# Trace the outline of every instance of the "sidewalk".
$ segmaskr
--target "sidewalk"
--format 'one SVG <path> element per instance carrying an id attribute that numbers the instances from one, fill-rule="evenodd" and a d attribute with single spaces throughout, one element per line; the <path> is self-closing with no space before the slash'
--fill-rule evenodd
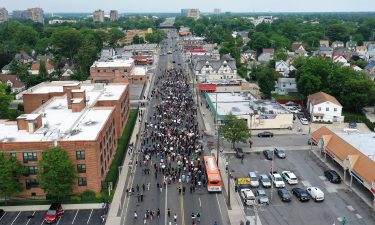
<path id="1" fill-rule="evenodd" d="M 27 205 L 25 206 L 1 206 L 2 209 L 7 212 L 11 212 L 28 211 L 45 211 L 49 209 L 50 205 Z M 68 210 L 95 209 L 100 209 L 102 208 L 101 203 L 92 203 L 90 204 L 62 204 L 62 206 L 64 210 Z"/>

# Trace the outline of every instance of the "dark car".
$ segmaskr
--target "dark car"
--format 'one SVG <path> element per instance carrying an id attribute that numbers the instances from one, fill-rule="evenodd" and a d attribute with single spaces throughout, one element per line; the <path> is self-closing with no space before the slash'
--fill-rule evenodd
<path id="1" fill-rule="evenodd" d="M 263 150 L 263 153 L 266 158 L 266 159 L 271 160 L 273 159 L 273 152 L 270 150 Z"/>
<path id="2" fill-rule="evenodd" d="M 50 207 L 46 213 L 44 217 L 44 221 L 47 223 L 53 223 L 57 221 L 58 219 L 64 215 L 64 211 L 60 203 L 52 203 Z"/>
<path id="3" fill-rule="evenodd" d="M 349 123 L 349 128 L 354 129 L 358 128 L 357 127 L 357 123 L 352 121 L 350 122 Z"/>
<path id="4" fill-rule="evenodd" d="M 277 190 L 278 194 L 282 201 L 289 202 L 291 201 L 291 196 L 289 192 L 286 188 L 282 188 Z"/>
<path id="5" fill-rule="evenodd" d="M 172 63 L 177 63 L 174 61 L 172 61 Z"/>
<path id="6" fill-rule="evenodd" d="M 244 153 L 242 148 L 235 148 L 235 153 L 237 158 L 243 158 L 244 157 Z"/>
<path id="7" fill-rule="evenodd" d="M 273 133 L 272 132 L 264 131 L 266 132 L 262 132 L 258 134 L 258 137 L 273 137 Z"/>
<path id="8" fill-rule="evenodd" d="M 332 183 L 339 183 L 341 182 L 341 178 L 337 172 L 333 170 L 328 170 L 324 172 L 324 174 L 328 180 Z"/>
<path id="9" fill-rule="evenodd" d="M 279 148 L 275 148 L 274 151 L 274 152 L 278 158 L 286 158 L 286 155 L 284 149 Z"/>
<path id="10" fill-rule="evenodd" d="M 294 188 L 293 187 L 292 192 L 299 200 L 303 202 L 305 201 L 309 201 L 310 199 L 309 195 L 308 194 L 305 189 L 300 188 L 296 187 L 298 188 Z"/>
<path id="11" fill-rule="evenodd" d="M 2 218 L 2 217 L 5 213 L 3 209 L 0 209 L 0 218 Z"/>

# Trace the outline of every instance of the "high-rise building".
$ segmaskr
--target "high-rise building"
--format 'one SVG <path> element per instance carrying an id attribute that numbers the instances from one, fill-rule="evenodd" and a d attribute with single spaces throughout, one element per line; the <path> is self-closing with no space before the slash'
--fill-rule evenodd
<path id="1" fill-rule="evenodd" d="M 220 15 L 221 13 L 221 9 L 217 8 L 214 9 L 214 14 L 216 15 Z"/>
<path id="2" fill-rule="evenodd" d="M 196 20 L 200 18 L 200 10 L 198 9 L 189 9 L 187 13 L 187 17 L 190 17 L 195 19 Z"/>
<path id="3" fill-rule="evenodd" d="M 188 12 L 189 9 L 181 9 L 181 16 L 187 16 Z"/>
<path id="4" fill-rule="evenodd" d="M 35 22 L 43 23 L 44 25 L 44 12 L 42 8 L 30 8 L 26 10 L 26 18 L 31 20 Z"/>
<path id="5" fill-rule="evenodd" d="M 93 21 L 96 22 L 104 22 L 104 11 L 102 10 L 96 10 L 95 12 L 94 10 L 93 17 Z"/>
<path id="6" fill-rule="evenodd" d="M 26 19 L 27 17 L 27 11 L 25 10 L 14 10 L 13 13 L 12 17 L 15 19 Z"/>
<path id="7" fill-rule="evenodd" d="M 115 21 L 119 19 L 119 15 L 117 10 L 111 10 L 110 13 L 110 21 Z"/>
<path id="8" fill-rule="evenodd" d="M 8 10 L 7 12 L 6 8 L 0 8 L 0 23 L 8 21 Z"/>

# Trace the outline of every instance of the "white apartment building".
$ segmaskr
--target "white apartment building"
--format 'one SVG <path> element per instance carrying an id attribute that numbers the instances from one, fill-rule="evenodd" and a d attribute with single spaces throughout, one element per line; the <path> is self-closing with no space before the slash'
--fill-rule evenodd
<path id="1" fill-rule="evenodd" d="M 213 80 L 238 79 L 237 78 L 237 73 L 236 64 L 234 59 L 228 55 L 224 55 L 219 59 L 202 59 L 197 61 L 194 68 L 195 74 L 200 82 L 202 81 Z"/>
<path id="2" fill-rule="evenodd" d="M 308 96 L 308 98 L 307 107 L 310 114 L 313 122 L 329 122 L 344 121 L 344 116 L 342 116 L 342 105 L 338 102 L 336 98 L 330 95 L 323 92 L 318 92 Z"/>

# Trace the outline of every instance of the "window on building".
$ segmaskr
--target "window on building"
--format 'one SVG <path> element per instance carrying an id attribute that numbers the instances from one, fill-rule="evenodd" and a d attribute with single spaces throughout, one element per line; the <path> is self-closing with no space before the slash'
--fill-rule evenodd
<path id="1" fill-rule="evenodd" d="M 25 162 L 30 161 L 37 161 L 37 153 L 35 152 L 27 152 L 23 153 L 23 159 Z"/>
<path id="2" fill-rule="evenodd" d="M 97 72 L 100 72 L 100 70 L 97 70 Z"/>
<path id="3" fill-rule="evenodd" d="M 318 107 L 318 111 L 321 111 L 321 107 Z"/>
<path id="4" fill-rule="evenodd" d="M 80 173 L 86 173 L 86 165 L 84 164 L 77 164 L 77 172 Z"/>
<path id="5" fill-rule="evenodd" d="M 79 150 L 80 151 L 76 151 L 76 159 L 79 160 L 85 160 L 85 151 Z"/>
<path id="6" fill-rule="evenodd" d="M 282 83 L 282 87 L 286 87 L 286 84 L 284 83 Z"/>
<path id="7" fill-rule="evenodd" d="M 337 108 L 334 108 L 334 112 L 337 112 Z"/>
<path id="8" fill-rule="evenodd" d="M 26 179 L 25 181 L 26 187 L 26 189 L 29 189 L 34 188 L 39 186 L 39 183 L 37 179 Z"/>
<path id="9" fill-rule="evenodd" d="M 11 154 L 10 152 L 10 157 L 16 158 L 16 153 L 12 152 Z"/>
<path id="10" fill-rule="evenodd" d="M 326 111 L 328 112 L 329 111 L 329 107 L 326 107 Z"/>
<path id="11" fill-rule="evenodd" d="M 87 178 L 85 177 L 79 177 L 78 180 L 78 185 L 81 186 L 87 186 Z"/>
<path id="12" fill-rule="evenodd" d="M 38 167 L 36 166 L 29 166 L 28 169 L 28 174 L 31 175 L 36 175 L 38 172 Z"/>

